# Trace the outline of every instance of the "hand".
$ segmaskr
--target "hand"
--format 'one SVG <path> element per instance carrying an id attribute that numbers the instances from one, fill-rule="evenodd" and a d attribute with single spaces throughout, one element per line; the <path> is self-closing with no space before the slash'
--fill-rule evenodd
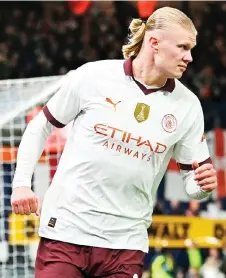
<path id="1" fill-rule="evenodd" d="M 35 194 L 29 187 L 23 186 L 24 187 L 19 187 L 14 189 L 11 196 L 11 202 L 12 208 L 14 213 L 24 215 L 24 214 L 29 215 L 32 213 L 36 213 L 37 216 L 40 216 L 41 208 L 41 204 L 39 199 Z"/>
<path id="2" fill-rule="evenodd" d="M 194 178 L 196 182 L 197 180 L 198 185 L 200 185 L 203 190 L 207 192 L 210 192 L 217 188 L 217 177 L 216 170 L 214 169 L 212 164 L 210 163 L 202 164 L 204 165 L 200 166 L 199 165 L 196 160 L 195 162 L 192 163 L 193 170 L 195 171 L 195 176 Z"/>

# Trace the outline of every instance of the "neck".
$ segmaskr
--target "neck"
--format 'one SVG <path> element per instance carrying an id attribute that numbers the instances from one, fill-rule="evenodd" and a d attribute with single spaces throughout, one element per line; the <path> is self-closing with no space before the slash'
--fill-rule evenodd
<path id="1" fill-rule="evenodd" d="M 147 61 L 149 60 L 144 57 L 143 57 L 142 53 L 139 53 L 137 57 L 132 61 L 133 72 L 135 79 L 147 85 L 156 87 L 160 87 L 164 86 L 167 80 L 167 78 L 161 73 L 157 70 L 152 61 Z"/>

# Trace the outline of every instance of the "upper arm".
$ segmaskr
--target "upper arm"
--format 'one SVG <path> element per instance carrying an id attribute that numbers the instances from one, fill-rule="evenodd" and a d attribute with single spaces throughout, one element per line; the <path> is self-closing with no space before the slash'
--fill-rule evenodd
<path id="1" fill-rule="evenodd" d="M 53 96 L 47 103 L 43 110 L 46 117 L 50 123 L 57 127 L 63 127 L 73 120 L 81 111 L 83 107 L 82 94 L 79 88 L 82 81 L 84 69 L 81 67 L 74 71 L 71 71 L 66 75 L 59 82 L 59 86 L 57 92 Z"/>
<path id="2" fill-rule="evenodd" d="M 176 145 L 174 149 L 174 155 L 173 155 L 175 159 L 179 165 L 180 169 L 185 170 L 192 170 L 192 164 L 195 160 L 196 161 L 200 164 L 209 162 L 210 161 L 209 156 L 209 152 L 204 133 L 204 121 L 203 112 L 201 106 L 200 104 L 199 106 L 196 113 L 197 114 L 195 118 L 190 127 L 186 133 L 182 138 Z"/>

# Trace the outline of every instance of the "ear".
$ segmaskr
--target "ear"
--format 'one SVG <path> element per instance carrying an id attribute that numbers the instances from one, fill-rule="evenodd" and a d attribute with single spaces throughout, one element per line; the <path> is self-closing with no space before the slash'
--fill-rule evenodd
<path id="1" fill-rule="evenodd" d="M 158 51 L 159 42 L 158 38 L 154 37 L 150 37 L 149 42 L 151 47 L 156 54 Z"/>

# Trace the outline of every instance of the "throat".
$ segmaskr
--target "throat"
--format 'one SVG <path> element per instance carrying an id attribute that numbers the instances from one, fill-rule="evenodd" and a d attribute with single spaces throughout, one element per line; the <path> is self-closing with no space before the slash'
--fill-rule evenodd
<path id="1" fill-rule="evenodd" d="M 166 79 L 165 82 L 160 85 L 160 83 L 158 82 L 154 83 L 156 82 L 148 82 L 148 80 L 145 80 L 147 81 L 141 79 L 137 79 L 135 76 L 134 79 L 140 83 L 145 87 L 148 89 L 157 89 L 165 86 L 165 85 L 167 81 Z"/>

